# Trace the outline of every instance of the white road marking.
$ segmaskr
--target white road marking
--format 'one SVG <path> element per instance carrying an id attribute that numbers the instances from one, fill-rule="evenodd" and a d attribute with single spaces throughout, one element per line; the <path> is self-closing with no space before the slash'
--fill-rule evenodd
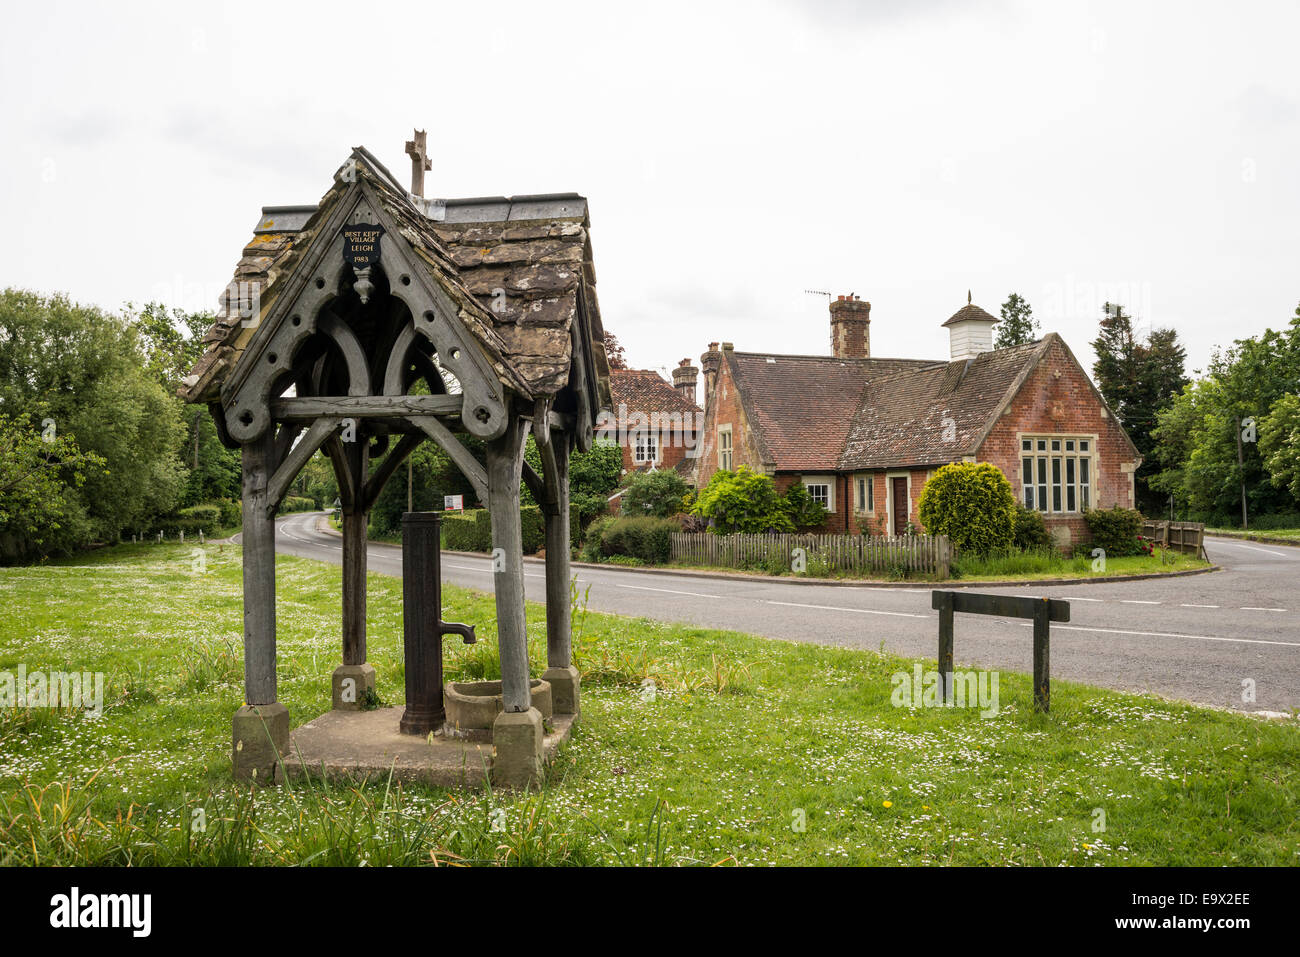
<path id="1" fill-rule="evenodd" d="M 1158 605 L 1163 603 L 1161 601 L 1139 600 L 1121 600 L 1121 603 L 1139 604 L 1148 605 Z"/>
<path id="2" fill-rule="evenodd" d="M 1217 642 L 1247 643 L 1296 647 L 1300 647 L 1300 642 L 1290 642 L 1269 640 L 1206 636 L 1189 634 L 1136 631 L 1091 627 L 1064 625 L 1053 625 L 1052 630 L 1063 630 L 1093 632 L 1148 637 L 1184 638 Z M 1033 622 L 1015 622 L 1023 627 L 1032 628 Z"/>
<path id="3" fill-rule="evenodd" d="M 933 616 L 928 615 L 865 609 L 786 602 L 770 600 L 761 600 L 769 604 L 785 606 L 866 614 L 927 619 Z"/>
<path id="4" fill-rule="evenodd" d="M 1180 607 L 1209 609 L 1217 609 L 1221 607 L 1217 605 L 1195 604 L 1182 604 Z"/>
<path id="5" fill-rule="evenodd" d="M 1294 557 L 1285 553 L 1279 552 L 1253 545 L 1247 545 L 1236 542 L 1231 542 L 1220 539 L 1213 539 L 1212 544 L 1216 546 L 1221 545 L 1226 545 L 1230 547 L 1244 548 L 1249 550 L 1260 551 L 1268 554 L 1286 558 Z"/>
<path id="6" fill-rule="evenodd" d="M 1288 610 L 1284 608 L 1261 607 L 1255 606 L 1242 606 L 1241 610 L 1253 610 L 1275 612 L 1285 612 Z"/>
<path id="7" fill-rule="evenodd" d="M 481 566 L 470 566 L 448 563 L 444 563 L 443 567 L 462 570 L 468 570 L 486 574 L 494 574 L 490 568 Z M 545 578 L 544 574 L 524 572 L 524 577 Z"/>
<path id="8" fill-rule="evenodd" d="M 647 586 L 638 586 L 619 583 L 609 583 L 615 587 L 640 590 L 645 590 L 664 593 L 677 594 L 698 597 L 716 599 L 720 599 L 724 596 L 713 595 L 668 589 L 655 588 Z"/>
<path id="9" fill-rule="evenodd" d="M 1059 596 L 1062 600 L 1075 601 L 1100 602 L 1104 602 L 1107 600 L 1103 599 L 1077 596 Z"/>

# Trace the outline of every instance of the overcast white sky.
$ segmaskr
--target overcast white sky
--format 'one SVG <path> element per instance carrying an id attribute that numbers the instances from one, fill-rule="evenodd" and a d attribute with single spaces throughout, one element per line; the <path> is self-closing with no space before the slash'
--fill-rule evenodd
<path id="1" fill-rule="evenodd" d="M 0 281 L 111 307 L 157 299 L 190 308 L 213 308 L 263 205 L 316 203 L 352 146 L 363 143 L 405 180 L 403 145 L 413 126 L 428 127 L 433 163 L 425 191 L 443 197 L 578 191 L 589 198 L 602 314 L 638 368 L 669 367 L 720 339 L 748 351 L 828 353 L 826 301 L 803 291 L 855 292 L 872 303 L 873 355 L 947 358 L 945 319 L 964 303 L 967 290 L 992 313 L 1013 289 L 1028 298 L 1046 331 L 1060 332 L 1088 368 L 1102 300 L 1122 300 L 1141 323 L 1177 327 L 1197 369 L 1215 346 L 1286 323 L 1300 299 L 1300 72 L 1295 68 L 1300 5 L 1251 3 L 812 2 L 724 4 L 372 3 L 187 5 L 30 3 L 6 7 L 0 39 L 0 130 L 5 175 L 1 178 Z"/>

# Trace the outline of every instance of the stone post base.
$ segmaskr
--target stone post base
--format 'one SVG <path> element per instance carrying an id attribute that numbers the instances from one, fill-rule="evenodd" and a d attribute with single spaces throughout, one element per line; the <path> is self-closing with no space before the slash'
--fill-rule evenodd
<path id="1" fill-rule="evenodd" d="M 501 712 L 493 723 L 494 754 L 491 775 L 494 786 L 525 788 L 540 781 L 543 767 L 543 719 L 536 707 L 524 712 Z"/>
<path id="2" fill-rule="evenodd" d="M 553 713 L 560 714 L 580 714 L 580 682 L 579 673 L 575 666 L 571 665 L 564 668 L 550 667 L 544 673 L 541 678 L 550 684 L 552 691 Z"/>
<path id="3" fill-rule="evenodd" d="M 289 716 L 287 708 L 283 704 L 275 703 L 242 707 L 235 712 L 232 725 L 232 756 L 235 778 L 265 784 L 283 783 L 284 775 L 281 758 L 289 752 Z"/>
<path id="4" fill-rule="evenodd" d="M 373 692 L 375 688 L 376 673 L 373 666 L 367 663 L 360 665 L 339 665 L 332 674 L 332 708 L 337 710 L 363 711 L 369 692 Z"/>

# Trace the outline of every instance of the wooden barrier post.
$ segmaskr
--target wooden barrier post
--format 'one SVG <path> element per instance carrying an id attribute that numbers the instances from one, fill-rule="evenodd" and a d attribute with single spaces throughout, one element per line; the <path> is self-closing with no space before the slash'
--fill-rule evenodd
<path id="1" fill-rule="evenodd" d="M 1050 708 L 1050 621 L 1065 622 L 1070 621 L 1070 606 L 1068 601 L 1056 599 L 962 593 L 936 590 L 932 592 L 932 607 L 940 612 L 939 643 L 939 669 L 947 703 L 947 691 L 952 688 L 953 656 L 953 612 L 960 612 L 1033 620 L 1033 678 L 1035 710 L 1047 713 Z"/>
<path id="2" fill-rule="evenodd" d="M 1033 619 L 1033 645 L 1034 705 L 1036 710 L 1046 713 L 1050 710 L 1050 648 L 1049 644 L 1050 610 L 1049 600 L 1044 598 L 1036 603 Z"/>
<path id="3" fill-rule="evenodd" d="M 952 592 L 935 592 L 938 602 L 937 606 L 939 613 L 939 634 L 938 667 L 943 701 L 947 703 L 954 693 L 953 684 L 954 605 Z"/>

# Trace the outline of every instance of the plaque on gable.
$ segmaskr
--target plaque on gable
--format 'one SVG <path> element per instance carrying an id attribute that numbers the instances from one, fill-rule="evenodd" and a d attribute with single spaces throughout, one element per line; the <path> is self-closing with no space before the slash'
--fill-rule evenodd
<path id="1" fill-rule="evenodd" d="M 343 258 L 355 268 L 368 268 L 378 263 L 380 256 L 380 238 L 384 232 L 383 226 L 376 224 L 355 223 L 345 226 L 342 231 L 344 239 Z"/>

